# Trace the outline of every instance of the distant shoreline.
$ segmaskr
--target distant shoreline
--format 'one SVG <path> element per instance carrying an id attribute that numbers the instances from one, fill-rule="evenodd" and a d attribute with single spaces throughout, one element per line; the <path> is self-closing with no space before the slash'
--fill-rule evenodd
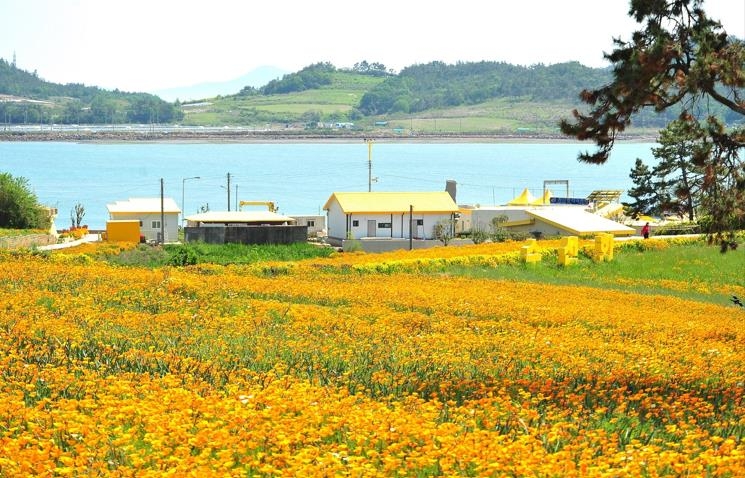
<path id="1" fill-rule="evenodd" d="M 146 142 L 159 143 L 302 143 L 355 143 L 369 139 L 383 143 L 542 143 L 569 143 L 592 144 L 560 135 L 500 134 L 431 134 L 427 133 L 414 135 L 372 134 L 318 134 L 303 132 L 270 131 L 264 132 L 227 131 L 223 132 L 155 132 L 141 133 L 122 131 L 77 132 L 73 131 L 26 132 L 12 131 L 0 131 L 0 142 L 70 142 L 111 143 Z M 619 141 L 630 142 L 657 142 L 657 137 L 642 134 L 619 137 Z"/>

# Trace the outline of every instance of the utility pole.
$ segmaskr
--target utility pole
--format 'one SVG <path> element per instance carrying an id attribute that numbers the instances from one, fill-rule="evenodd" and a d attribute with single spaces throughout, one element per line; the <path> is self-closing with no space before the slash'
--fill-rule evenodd
<path id="1" fill-rule="evenodd" d="M 160 190 L 161 212 L 161 219 L 160 223 L 161 229 L 161 239 L 160 244 L 163 244 L 165 241 L 165 225 L 164 202 L 164 181 L 161 177 L 160 184 Z"/>
<path id="2" fill-rule="evenodd" d="M 228 171 L 227 176 L 227 210 L 230 211 L 231 198 L 230 187 L 230 174 Z"/>
<path id="3" fill-rule="evenodd" d="M 413 205 L 410 205 L 409 216 L 409 250 L 413 250 Z"/>
<path id="4" fill-rule="evenodd" d="M 365 138 L 364 140 L 368 146 L 368 192 L 371 192 L 371 187 L 373 179 L 372 176 L 372 144 L 374 140 L 370 138 Z"/>

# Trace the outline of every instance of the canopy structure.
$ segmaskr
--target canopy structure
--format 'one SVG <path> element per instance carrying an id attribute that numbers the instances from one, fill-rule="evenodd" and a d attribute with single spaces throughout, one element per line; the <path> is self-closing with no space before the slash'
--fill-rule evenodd
<path id="1" fill-rule="evenodd" d="M 534 200 L 531 204 L 532 205 L 550 205 L 551 203 L 551 199 L 552 195 L 551 191 L 547 189 L 548 190 L 545 190 L 542 198 L 538 198 Z"/>
<path id="2" fill-rule="evenodd" d="M 601 203 L 618 202 L 624 190 L 595 190 L 586 198 L 590 201 L 596 203 Z"/>
<path id="3" fill-rule="evenodd" d="M 537 199 L 533 196 L 526 187 L 521 193 L 521 194 L 509 201 L 508 201 L 507 205 L 529 205 L 534 204 Z"/>

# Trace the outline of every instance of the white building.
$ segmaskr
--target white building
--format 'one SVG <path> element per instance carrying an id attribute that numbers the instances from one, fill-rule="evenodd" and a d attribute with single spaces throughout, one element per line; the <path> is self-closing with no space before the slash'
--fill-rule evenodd
<path id="1" fill-rule="evenodd" d="M 274 225 L 295 225 L 295 219 L 291 217 L 283 215 L 270 211 L 207 211 L 207 212 L 195 214 L 185 217 L 188 227 L 200 227 L 251 226 Z"/>
<path id="2" fill-rule="evenodd" d="M 308 226 L 308 237 L 322 237 L 326 235 L 326 217 L 322 215 L 290 215 L 296 221 L 296 225 L 304 226 Z"/>
<path id="3" fill-rule="evenodd" d="M 600 233 L 610 233 L 616 236 L 626 236 L 635 234 L 634 229 L 614 221 L 586 211 L 584 206 L 561 205 L 557 206 L 512 206 L 508 205 L 473 209 L 471 213 L 471 228 L 489 231 L 491 227 L 492 221 L 495 217 L 502 217 L 506 219 L 501 225 L 511 231 L 538 234 L 546 237 L 571 235 L 588 236 Z"/>
<path id="4" fill-rule="evenodd" d="M 327 211 L 328 236 L 330 240 L 377 238 L 434 239 L 435 225 L 443 221 L 453 221 L 458 210 L 458 206 L 447 191 L 439 192 L 336 192 L 328 199 L 323 209 Z"/>
<path id="5" fill-rule="evenodd" d="M 140 233 L 145 236 L 146 240 L 158 241 L 162 230 L 165 234 L 162 242 L 178 242 L 178 230 L 180 209 L 175 201 L 171 198 L 163 198 L 162 205 L 160 197 L 154 198 L 131 198 L 125 201 L 117 201 L 106 206 L 111 220 L 138 220 L 140 225 Z M 162 216 L 166 221 L 161 225 Z"/>

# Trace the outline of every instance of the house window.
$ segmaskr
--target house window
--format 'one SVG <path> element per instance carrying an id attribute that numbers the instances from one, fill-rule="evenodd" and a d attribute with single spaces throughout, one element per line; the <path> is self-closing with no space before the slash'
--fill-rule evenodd
<path id="1" fill-rule="evenodd" d="M 154 229 L 160 229 L 161 227 L 161 223 L 162 222 L 153 220 L 151 223 L 151 228 Z"/>
<path id="2" fill-rule="evenodd" d="M 310 227 L 315 227 L 315 224 L 314 220 L 308 220 L 307 222 L 307 226 Z"/>
<path id="3" fill-rule="evenodd" d="M 359 227 L 359 220 L 353 220 L 352 222 L 352 226 L 355 227 Z"/>
<path id="4" fill-rule="evenodd" d="M 423 219 L 417 219 L 416 221 L 416 225 L 419 226 L 423 226 Z"/>
<path id="5" fill-rule="evenodd" d="M 382 222 L 377 224 L 377 227 L 381 229 L 389 229 L 393 226 L 392 225 L 391 223 L 384 223 Z"/>

